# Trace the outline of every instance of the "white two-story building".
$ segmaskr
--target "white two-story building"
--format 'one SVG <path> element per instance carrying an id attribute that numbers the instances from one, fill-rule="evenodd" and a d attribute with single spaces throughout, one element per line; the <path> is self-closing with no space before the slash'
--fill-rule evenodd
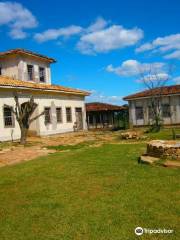
<path id="1" fill-rule="evenodd" d="M 12 111 L 15 106 L 14 93 L 18 94 L 21 103 L 27 101 L 33 94 L 34 99 L 38 106 L 34 115 L 39 114 L 44 111 L 46 113 L 31 124 L 30 131 L 40 136 L 61 133 L 73 131 L 74 125 L 80 130 L 86 129 L 86 123 L 85 96 L 89 96 L 88 92 L 76 89 L 63 87 L 58 85 L 51 84 L 51 75 L 50 64 L 55 62 L 55 60 L 46 56 L 22 49 L 15 49 L 0 53 L 0 141 L 2 141 L 20 138 L 20 131 L 19 126 Z"/>

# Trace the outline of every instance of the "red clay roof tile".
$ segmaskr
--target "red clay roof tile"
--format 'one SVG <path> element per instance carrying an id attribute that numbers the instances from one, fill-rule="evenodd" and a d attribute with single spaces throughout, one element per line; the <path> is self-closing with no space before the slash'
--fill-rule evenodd
<path id="1" fill-rule="evenodd" d="M 156 96 L 160 95 L 163 96 L 176 94 L 180 94 L 180 85 L 174 85 L 170 86 L 167 86 L 159 88 L 155 88 L 151 90 L 147 90 L 140 92 L 130 95 L 127 96 L 122 99 L 124 100 L 129 100 L 143 98 L 158 95 Z"/>
<path id="2" fill-rule="evenodd" d="M 94 111 L 115 111 L 127 109 L 127 108 L 123 106 L 119 106 L 105 103 L 95 102 L 91 102 L 93 103 L 86 103 L 86 110 L 87 112 Z"/>
<path id="3" fill-rule="evenodd" d="M 12 78 L 5 76 L 0 76 L 0 88 L 4 87 L 9 88 L 27 89 L 36 90 L 40 90 L 46 92 L 46 91 L 51 92 L 61 92 L 71 94 L 82 95 L 87 96 L 91 94 L 89 92 L 77 89 L 70 88 L 57 85 L 44 84 L 40 83 L 27 82 L 25 81 L 16 80 Z"/>
<path id="4" fill-rule="evenodd" d="M 12 49 L 7 51 L 1 52 L 0 53 L 0 57 L 3 57 L 8 55 L 17 54 L 22 54 L 36 57 L 41 58 L 51 63 L 56 62 L 56 60 L 54 59 L 41 54 L 28 50 L 19 48 L 15 49 Z"/>

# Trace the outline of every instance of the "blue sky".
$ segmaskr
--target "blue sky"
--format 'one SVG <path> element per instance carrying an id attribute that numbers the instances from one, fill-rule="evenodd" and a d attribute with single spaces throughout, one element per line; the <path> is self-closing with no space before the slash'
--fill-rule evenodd
<path id="1" fill-rule="evenodd" d="M 28 1 L 0 1 L 0 52 L 12 48 L 26 48 L 47 55 L 56 59 L 57 63 L 52 65 L 52 77 L 53 83 L 92 91 L 92 94 L 88 101 L 97 101 L 110 102 L 116 104 L 123 104 L 122 97 L 134 92 L 142 90 L 144 86 L 138 82 L 139 76 L 139 69 L 147 69 L 154 66 L 158 69 L 158 74 L 166 74 L 167 65 L 172 64 L 174 67 L 169 84 L 173 84 L 180 83 L 180 0 L 160 0 L 156 1 L 134 0 L 128 0 L 124 1 L 120 0 L 95 0 L 77 1 L 69 0 L 48 0 L 44 1 L 40 0 L 30 0 Z"/>

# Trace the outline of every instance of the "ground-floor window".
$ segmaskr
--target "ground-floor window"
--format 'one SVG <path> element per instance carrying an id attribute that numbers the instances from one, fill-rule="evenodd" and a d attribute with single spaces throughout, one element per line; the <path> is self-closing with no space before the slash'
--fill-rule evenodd
<path id="1" fill-rule="evenodd" d="M 45 121 L 45 125 L 52 123 L 51 122 L 51 111 L 50 107 L 45 107 L 44 111 Z"/>
<path id="2" fill-rule="evenodd" d="M 66 107 L 66 121 L 68 122 L 72 122 L 72 112 L 71 107 Z"/>
<path id="3" fill-rule="evenodd" d="M 136 107 L 136 120 L 142 120 L 144 118 L 143 115 L 143 107 Z"/>
<path id="4" fill-rule="evenodd" d="M 56 113 L 57 123 L 62 123 L 62 108 L 61 107 L 57 107 L 56 109 Z"/>
<path id="5" fill-rule="evenodd" d="M 154 117 L 153 109 L 150 105 L 148 108 L 148 117 L 149 119 L 153 119 Z"/>
<path id="6" fill-rule="evenodd" d="M 14 121 L 13 108 L 11 107 L 4 107 L 3 111 L 4 115 L 4 126 L 7 127 L 14 127 Z"/>
<path id="7" fill-rule="evenodd" d="M 166 103 L 168 104 L 162 104 L 162 117 L 165 118 L 169 118 L 171 114 L 170 113 L 170 104 Z"/>

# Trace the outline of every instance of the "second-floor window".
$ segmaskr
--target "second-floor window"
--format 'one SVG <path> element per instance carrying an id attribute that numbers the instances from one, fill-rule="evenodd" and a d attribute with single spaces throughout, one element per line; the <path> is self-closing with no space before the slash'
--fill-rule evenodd
<path id="1" fill-rule="evenodd" d="M 33 65 L 29 65 L 28 63 L 27 68 L 27 75 L 28 81 L 33 81 L 34 79 L 34 66 Z"/>
<path id="2" fill-rule="evenodd" d="M 39 67 L 39 81 L 41 82 L 45 82 L 45 68 L 43 67 Z"/>

